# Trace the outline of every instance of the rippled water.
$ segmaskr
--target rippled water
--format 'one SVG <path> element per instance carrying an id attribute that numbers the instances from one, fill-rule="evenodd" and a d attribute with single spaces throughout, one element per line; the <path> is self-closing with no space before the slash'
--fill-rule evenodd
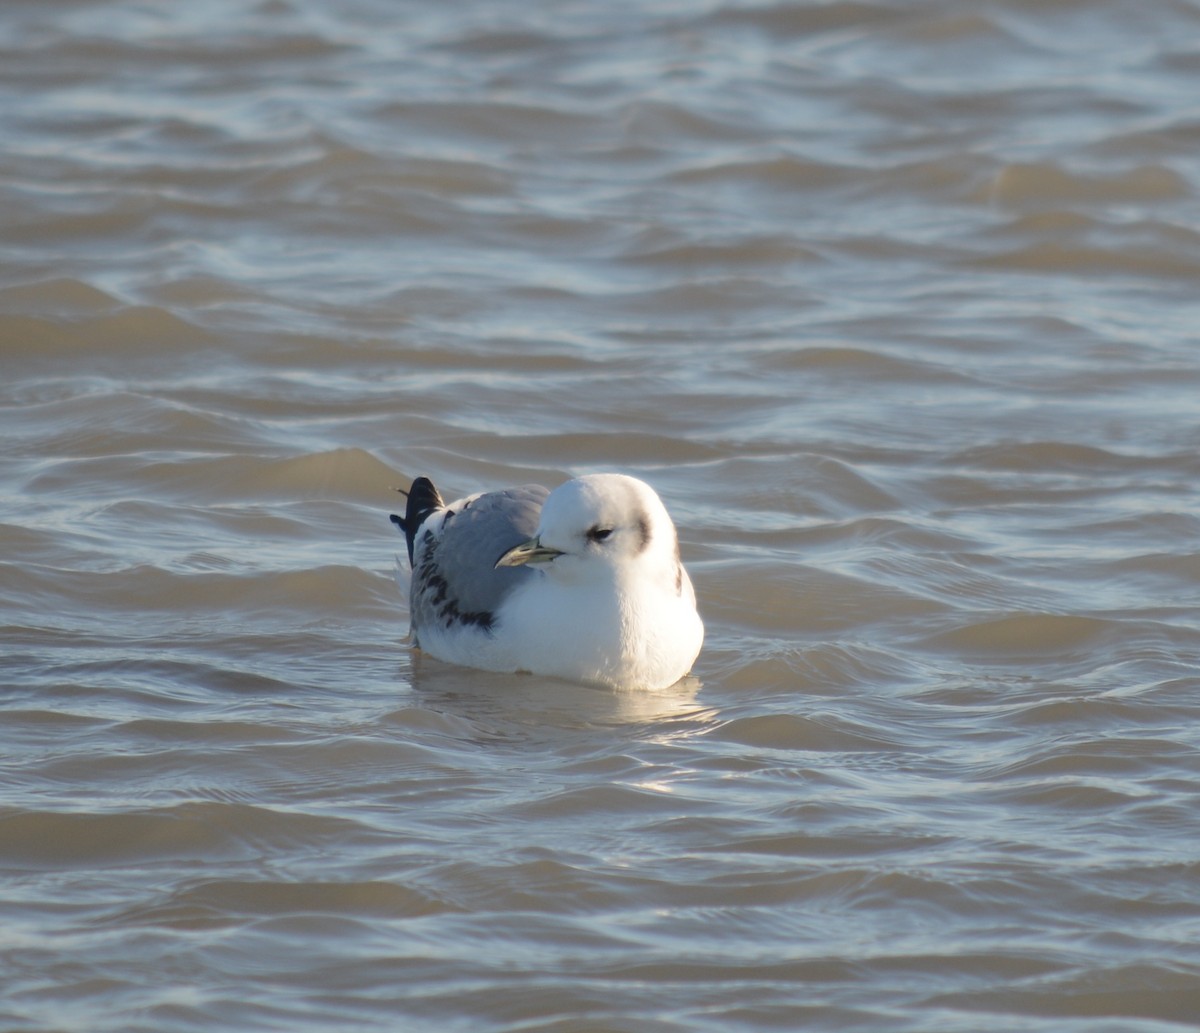
<path id="1" fill-rule="evenodd" d="M 188 5 L 7 0 L 0 14 L 0 685 L 0 1028 L 30 1030 L 979 1031 L 1167 1032 L 1200 1016 L 1200 205 L 1200 5 L 1176 2 L 574 3 L 196 0 Z M 393 581 L 395 487 L 428 473 L 450 494 L 610 468 L 650 480 L 675 514 L 709 634 L 693 677 L 662 694 L 632 695 L 452 668 L 409 651 L 404 597 Z"/>

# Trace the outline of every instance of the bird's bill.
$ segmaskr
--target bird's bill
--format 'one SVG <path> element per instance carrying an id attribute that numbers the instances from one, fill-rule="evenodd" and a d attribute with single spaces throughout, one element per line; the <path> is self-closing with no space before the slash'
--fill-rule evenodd
<path id="1" fill-rule="evenodd" d="M 527 564 L 537 564 L 548 563 L 564 553 L 560 550 L 541 545 L 539 538 L 535 537 L 519 544 L 506 552 L 495 563 L 495 568 L 506 567 L 514 567 Z"/>

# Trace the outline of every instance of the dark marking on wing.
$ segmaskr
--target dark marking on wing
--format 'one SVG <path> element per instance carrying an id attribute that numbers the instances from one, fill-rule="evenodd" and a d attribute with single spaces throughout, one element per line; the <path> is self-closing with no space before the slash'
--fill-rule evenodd
<path id="1" fill-rule="evenodd" d="M 439 571 L 437 557 L 440 543 L 432 540 L 432 535 L 426 532 L 421 563 L 414 573 L 414 585 L 420 585 L 424 596 L 422 600 L 424 605 L 431 608 L 442 622 L 451 626 L 458 624 L 472 625 L 490 633 L 495 616 L 487 610 L 469 611 L 461 610 L 456 599 L 451 596 L 449 583 Z"/>
<path id="2" fill-rule="evenodd" d="M 412 628 L 418 639 L 422 627 L 472 627 L 489 634 L 495 625 L 496 612 L 506 596 L 527 578 L 541 576 L 538 572 L 523 567 L 494 569 L 495 556 L 532 536 L 536 531 L 542 504 L 549 491 L 535 484 L 486 494 L 445 509 L 440 525 L 418 526 L 410 544 L 413 572 L 410 594 Z M 437 511 L 437 507 L 421 515 L 422 524 Z M 408 513 L 404 521 L 393 520 L 407 532 Z"/>
<path id="3" fill-rule="evenodd" d="M 430 479 L 425 477 L 418 477 L 413 482 L 409 490 L 401 493 L 407 496 L 406 512 L 403 518 L 395 514 L 390 515 L 390 519 L 405 534 L 408 553 L 411 565 L 414 558 L 414 542 L 421 525 L 430 514 L 444 507 L 445 503 Z"/>

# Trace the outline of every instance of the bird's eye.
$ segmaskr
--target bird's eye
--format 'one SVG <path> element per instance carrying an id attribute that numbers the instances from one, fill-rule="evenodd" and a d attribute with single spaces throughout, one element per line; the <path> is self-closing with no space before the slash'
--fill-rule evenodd
<path id="1" fill-rule="evenodd" d="M 602 542 L 609 538 L 612 533 L 613 528 L 604 528 L 597 526 L 588 530 L 587 535 L 588 540 L 594 542 Z"/>

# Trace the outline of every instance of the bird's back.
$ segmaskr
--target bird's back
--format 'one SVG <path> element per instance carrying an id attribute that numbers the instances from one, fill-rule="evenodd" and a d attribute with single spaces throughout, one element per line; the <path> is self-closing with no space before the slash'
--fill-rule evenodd
<path id="1" fill-rule="evenodd" d="M 404 530 L 409 546 L 413 572 L 410 591 L 411 626 L 419 644 L 440 647 L 429 650 L 451 662 L 477 662 L 478 643 L 470 644 L 474 636 L 492 634 L 498 609 L 513 590 L 536 572 L 522 569 L 494 568 L 501 553 L 534 534 L 547 489 L 534 485 L 477 494 L 446 505 L 428 478 L 418 478 L 410 491 L 405 519 L 392 518 Z M 472 658 L 441 654 L 456 652 L 456 640 L 472 653 Z"/>

